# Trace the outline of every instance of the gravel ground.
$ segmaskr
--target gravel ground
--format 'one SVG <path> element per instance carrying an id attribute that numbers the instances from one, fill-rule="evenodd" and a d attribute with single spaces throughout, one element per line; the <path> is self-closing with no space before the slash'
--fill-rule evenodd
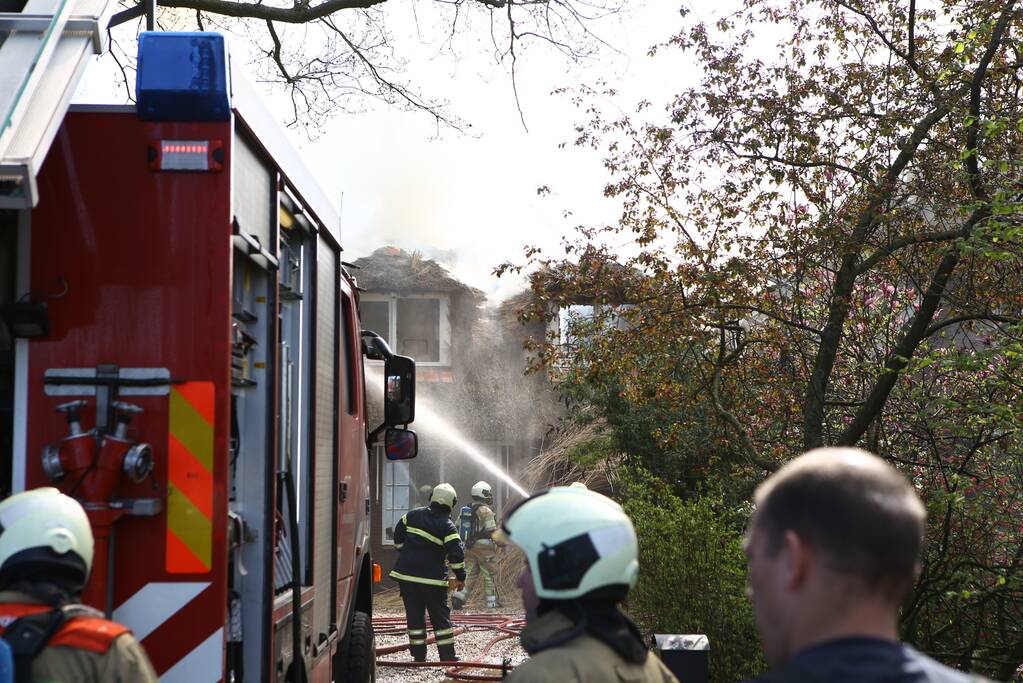
<path id="1" fill-rule="evenodd" d="M 498 632 L 491 630 L 471 630 L 457 636 L 455 644 L 457 654 L 461 660 L 487 661 L 500 664 L 505 657 L 510 658 L 513 666 L 525 660 L 526 654 L 515 637 L 499 642 L 492 648 L 488 657 L 481 659 L 480 654 L 486 645 Z M 377 666 L 377 680 L 383 683 L 437 683 L 449 680 L 440 668 L 415 669 Z M 522 611 L 512 610 L 490 611 L 483 609 L 468 609 L 453 612 L 452 617 L 457 627 L 459 614 L 474 614 L 492 616 L 499 614 L 507 615 L 509 619 L 523 619 Z M 377 647 L 407 643 L 407 635 L 384 635 L 378 634 L 376 638 Z M 403 609 L 379 608 L 375 612 L 375 617 L 404 617 Z M 397 661 L 411 661 L 411 655 L 406 651 L 384 655 L 382 659 Z M 428 648 L 427 658 L 436 660 L 437 656 L 436 646 L 431 644 Z M 477 673 L 499 674 L 496 670 L 477 671 Z"/>

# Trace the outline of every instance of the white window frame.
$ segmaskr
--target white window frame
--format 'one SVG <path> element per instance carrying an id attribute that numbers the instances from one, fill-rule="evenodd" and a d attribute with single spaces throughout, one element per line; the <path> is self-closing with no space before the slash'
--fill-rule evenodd
<path id="1" fill-rule="evenodd" d="M 371 302 L 388 302 L 388 331 L 372 330 L 382 336 L 395 353 L 401 352 L 397 349 L 397 303 L 399 299 L 430 299 L 439 301 L 439 361 L 422 361 L 415 358 L 417 366 L 424 367 L 446 367 L 451 365 L 451 334 L 449 314 L 450 306 L 450 298 L 447 294 L 431 293 L 363 293 L 359 300 Z M 366 360 L 370 363 L 382 364 L 381 361 Z"/>
<path id="2" fill-rule="evenodd" d="M 393 538 L 388 538 L 386 531 L 388 525 L 386 516 L 389 511 L 399 510 L 392 505 L 389 509 L 385 504 L 387 488 L 396 488 L 392 482 L 389 486 L 386 482 L 385 473 L 388 467 L 392 469 L 391 479 L 393 483 L 393 472 L 399 464 L 408 468 L 408 483 L 404 485 L 408 492 L 408 506 L 406 512 L 413 509 L 414 494 L 411 475 L 411 461 L 389 461 L 383 454 L 383 449 L 381 445 L 377 453 L 377 460 L 380 464 L 378 475 L 379 496 L 381 512 L 380 536 L 381 546 L 394 546 Z M 393 489 L 392 491 L 392 502 L 393 500 Z"/>
<path id="3" fill-rule="evenodd" d="M 512 461 L 514 458 L 515 447 L 510 443 L 506 442 L 502 442 L 497 445 L 497 458 L 499 466 L 511 476 Z M 495 507 L 498 512 L 503 511 L 512 492 L 508 483 L 502 480 L 498 484 L 495 499 Z"/>
<path id="4" fill-rule="evenodd" d="M 617 329 L 622 330 L 629 329 L 629 325 L 622 315 L 633 308 L 633 304 L 571 304 L 552 309 L 557 313 L 548 321 L 547 329 L 548 335 L 555 338 L 559 346 L 569 349 L 573 347 L 573 339 L 569 333 L 572 320 L 592 320 L 597 317 L 605 315 L 610 311 L 613 315 L 604 321 L 603 329 Z"/>

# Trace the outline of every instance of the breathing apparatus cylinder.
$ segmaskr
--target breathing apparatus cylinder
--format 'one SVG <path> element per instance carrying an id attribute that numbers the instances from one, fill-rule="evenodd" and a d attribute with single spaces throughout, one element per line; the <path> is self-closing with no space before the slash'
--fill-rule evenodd
<path id="1" fill-rule="evenodd" d="M 459 519 L 459 533 L 464 543 L 469 544 L 473 519 L 473 509 L 469 504 L 461 508 Z"/>

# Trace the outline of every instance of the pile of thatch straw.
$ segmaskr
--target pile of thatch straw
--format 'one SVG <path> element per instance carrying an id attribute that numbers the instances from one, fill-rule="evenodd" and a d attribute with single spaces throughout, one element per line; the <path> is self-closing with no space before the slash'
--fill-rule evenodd
<path id="1" fill-rule="evenodd" d="M 570 424 L 563 426 L 548 448 L 544 449 L 529 462 L 519 477 L 526 490 L 537 491 L 554 486 L 566 486 L 575 482 L 581 482 L 592 490 L 611 495 L 616 489 L 618 481 L 616 471 L 617 460 L 602 460 L 582 466 L 569 455 L 601 435 L 604 428 L 603 423 L 592 423 L 585 425 Z"/>

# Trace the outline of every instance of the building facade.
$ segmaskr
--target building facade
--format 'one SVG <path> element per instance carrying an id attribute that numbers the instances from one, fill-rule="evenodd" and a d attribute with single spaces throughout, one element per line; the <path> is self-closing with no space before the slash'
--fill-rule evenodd
<path id="1" fill-rule="evenodd" d="M 352 264 L 361 292 L 360 309 L 364 329 L 379 333 L 396 353 L 413 357 L 417 363 L 416 419 L 412 427 L 419 435 L 419 457 L 410 461 L 388 462 L 379 443 L 371 463 L 372 551 L 385 572 L 382 587 L 393 585 L 386 577 L 398 555 L 393 543 L 393 527 L 405 512 L 426 504 L 433 486 L 446 481 L 455 487 L 460 506 L 469 502 L 472 484 L 484 479 L 493 486 L 498 514 L 519 497 L 516 491 L 483 463 L 484 459 L 515 479 L 527 461 L 539 451 L 554 405 L 538 378 L 523 377 L 526 366 L 522 340 L 498 309 L 489 309 L 483 293 L 460 282 L 438 262 L 392 247 L 384 247 Z M 380 371 L 381 362 L 367 360 L 367 374 Z M 380 405 L 379 397 L 369 397 L 371 405 Z"/>

